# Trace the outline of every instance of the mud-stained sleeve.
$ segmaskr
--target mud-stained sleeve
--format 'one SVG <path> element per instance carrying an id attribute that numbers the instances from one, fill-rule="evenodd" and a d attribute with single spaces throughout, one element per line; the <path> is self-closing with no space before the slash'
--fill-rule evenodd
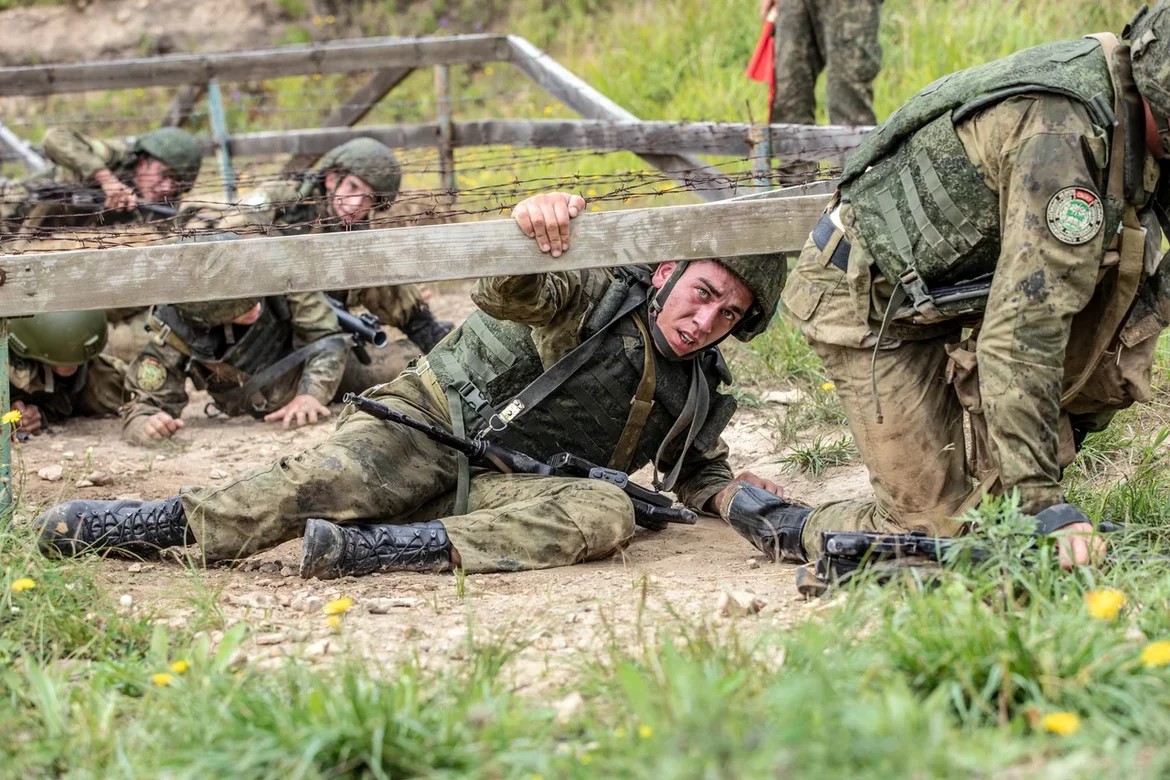
<path id="1" fill-rule="evenodd" d="M 498 319 L 515 321 L 535 327 L 546 325 L 581 298 L 577 293 L 583 285 L 582 273 L 575 271 L 482 278 L 477 281 L 471 295 L 473 302 L 486 313 Z"/>
<path id="2" fill-rule="evenodd" d="M 125 433 L 135 419 L 150 416 L 162 410 L 177 420 L 189 400 L 186 390 L 185 356 L 171 345 L 161 345 L 149 340 L 140 353 L 130 365 L 125 376 L 125 386 L 127 401 L 119 411 Z"/>
<path id="3" fill-rule="evenodd" d="M 708 511 L 705 507 L 709 500 L 732 481 L 733 474 L 727 461 L 730 450 L 721 437 L 714 447 L 701 454 L 688 456 L 682 467 L 676 487 L 676 493 L 680 502 L 698 511 Z M 665 458 L 661 465 L 665 469 L 669 469 L 671 465 L 666 463 Z"/>
<path id="4" fill-rule="evenodd" d="M 321 339 L 341 333 L 341 328 L 323 293 L 300 293 L 287 295 L 294 331 L 293 348 L 298 348 Z M 309 394 L 326 406 L 335 394 L 342 378 L 349 349 L 343 342 L 315 354 L 308 359 L 303 367 L 297 395 Z"/>
<path id="5" fill-rule="evenodd" d="M 61 128 L 52 128 L 43 137 L 43 147 L 46 155 L 52 162 L 84 179 L 91 179 L 99 169 L 113 167 L 118 150 L 108 143 L 89 139 L 72 130 Z"/>
<path id="6" fill-rule="evenodd" d="M 1019 489 L 1024 510 L 1033 512 L 1062 500 L 1058 459 L 1058 419 L 1065 358 L 1073 317 L 1086 306 L 1092 295 L 1104 250 L 1102 169 L 1106 148 L 1081 107 L 1065 99 L 1046 98 L 1021 102 L 1022 111 L 1003 111 L 1003 132 L 989 134 L 994 146 L 983 158 L 1001 195 L 1001 250 L 977 344 L 980 388 L 992 454 L 999 465 L 1004 491 Z"/>
<path id="7" fill-rule="evenodd" d="M 251 192 L 237 204 L 218 211 L 218 220 L 216 227 L 221 230 L 237 232 L 243 235 L 254 235 L 259 234 L 278 235 L 281 217 L 297 199 L 297 188 L 294 183 L 284 180 L 267 182 Z"/>

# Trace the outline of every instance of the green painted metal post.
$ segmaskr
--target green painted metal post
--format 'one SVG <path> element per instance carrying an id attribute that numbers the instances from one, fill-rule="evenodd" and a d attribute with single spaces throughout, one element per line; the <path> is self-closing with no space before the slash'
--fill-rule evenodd
<path id="1" fill-rule="evenodd" d="M 213 138 L 217 148 L 216 154 L 225 195 L 227 202 L 235 203 L 237 195 L 236 182 L 232 166 L 230 148 L 230 137 L 228 131 L 222 96 L 217 80 L 211 79 L 208 83 L 207 93 L 209 108 L 209 117 Z"/>
<path id="2" fill-rule="evenodd" d="M 0 526 L 6 526 L 11 523 L 13 504 L 11 448 L 12 423 L 0 424 L 0 477 Z M 8 322 L 7 318 L 0 318 L 0 415 L 10 411 L 9 355 Z"/>
<path id="3" fill-rule="evenodd" d="M 771 180 L 771 137 L 770 126 L 753 126 L 749 132 L 749 140 L 751 144 L 750 157 L 757 191 L 766 191 L 773 188 Z"/>

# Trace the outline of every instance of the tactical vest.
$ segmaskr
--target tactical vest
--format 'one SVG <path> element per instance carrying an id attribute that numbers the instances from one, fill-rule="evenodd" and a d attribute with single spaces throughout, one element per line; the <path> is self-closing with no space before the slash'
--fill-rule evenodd
<path id="1" fill-rule="evenodd" d="M 208 328 L 191 323 L 182 317 L 180 311 L 173 305 L 157 306 L 153 317 L 169 328 L 171 333 L 187 348 L 181 350 L 190 358 L 188 369 L 197 387 L 204 388 L 217 397 L 217 403 L 228 414 L 253 413 L 259 410 L 247 407 L 228 409 L 221 404 L 219 396 L 229 395 L 250 377 L 268 367 L 293 351 L 293 331 L 291 314 L 286 300 L 280 296 L 265 297 L 259 319 L 247 328 L 234 343 L 229 342 L 227 330 L 231 325 Z"/>
<path id="2" fill-rule="evenodd" d="M 665 361 L 647 342 L 634 318 L 647 322 L 645 303 L 633 312 L 609 323 L 588 319 L 595 330 L 605 327 L 597 352 L 585 366 L 568 376 L 553 392 L 501 431 L 491 430 L 486 437 L 544 460 L 560 452 L 569 452 L 595 463 L 633 472 L 653 460 L 660 444 L 684 409 L 690 384 L 691 361 Z M 452 415 L 461 414 L 466 432 L 484 433 L 492 416 L 545 371 L 528 325 L 498 320 L 476 310 L 453 335 L 444 340 L 428 356 L 427 360 L 443 387 L 455 388 L 463 401 L 461 410 L 452 408 Z M 716 392 L 717 387 L 731 379 L 718 348 L 710 348 L 697 358 L 710 393 L 710 407 L 692 446 L 693 455 L 712 448 L 736 409 L 732 396 Z M 652 356 L 656 381 L 652 407 L 629 463 L 614 462 L 615 451 L 630 415 L 631 404 L 643 375 L 647 348 Z M 683 453 L 669 452 L 665 454 L 675 462 Z M 582 337 L 592 335 L 587 325 Z"/>
<path id="3" fill-rule="evenodd" d="M 1097 40 L 1081 39 L 1038 46 L 997 61 L 946 76 L 923 89 L 866 138 L 848 160 L 840 186 L 842 200 L 852 203 L 858 237 L 890 283 L 903 283 L 916 301 L 922 298 L 921 284 L 928 290 L 980 280 L 994 273 L 1000 250 L 999 200 L 968 158 L 954 126 L 983 109 L 1018 94 L 1055 92 L 1082 103 L 1104 138 L 1109 138 L 1114 124 L 1114 91 L 1105 57 Z M 1111 191 L 1106 194 L 1104 235 L 1116 234 L 1124 206 L 1122 195 Z"/>

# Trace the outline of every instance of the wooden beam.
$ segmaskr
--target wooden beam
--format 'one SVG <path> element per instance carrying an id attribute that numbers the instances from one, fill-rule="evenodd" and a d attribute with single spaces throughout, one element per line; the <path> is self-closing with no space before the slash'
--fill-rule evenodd
<path id="1" fill-rule="evenodd" d="M 525 39 L 511 34 L 506 39 L 511 48 L 511 62 L 547 91 L 587 119 L 604 119 L 612 121 L 638 121 L 637 117 L 600 93 Z M 672 175 L 708 201 L 720 200 L 734 194 L 736 184 L 700 159 L 678 154 L 641 154 L 644 161 Z"/>
<path id="2" fill-rule="evenodd" d="M 351 127 L 365 117 L 371 109 L 408 76 L 415 70 L 411 67 L 402 67 L 379 71 L 373 74 L 367 82 L 322 121 L 321 127 Z M 286 175 L 303 171 L 311 167 L 328 148 L 318 153 L 311 154 L 305 153 L 295 155 L 282 167 L 282 173 Z"/>
<path id="3" fill-rule="evenodd" d="M 363 71 L 475 62 L 507 61 L 512 50 L 506 38 L 492 35 L 464 35 L 414 39 L 394 38 L 370 38 L 239 52 L 177 55 L 121 60 L 0 68 L 0 96 L 39 95 L 152 86 L 172 86 L 203 82 L 217 77 L 222 83 L 283 76 Z"/>
<path id="4" fill-rule="evenodd" d="M 509 220 L 312 235 L 53 253 L 0 256 L 0 318 L 50 311 L 111 308 L 152 303 L 224 299 L 313 290 L 325 290 L 646 263 L 800 249 L 829 198 L 823 195 L 584 214 L 573 221 L 572 249 L 557 259 L 543 254 Z"/>
<path id="5" fill-rule="evenodd" d="M 749 157 L 751 125 L 738 123 L 681 123 L 658 121 L 553 120 L 492 120 L 454 122 L 454 147 L 493 146 L 630 151 L 649 157 L 669 150 L 681 153 Z M 285 153 L 320 155 L 344 141 L 360 136 L 373 137 L 393 148 L 435 147 L 441 138 L 438 124 L 426 123 L 255 133 L 232 136 L 232 153 L 237 156 L 261 156 Z M 858 145 L 868 128 L 830 126 L 772 125 L 773 154 L 792 160 L 840 162 Z"/>
<path id="6" fill-rule="evenodd" d="M 203 83 L 186 85 L 179 88 L 161 123 L 162 127 L 182 127 L 188 122 L 196 104 L 206 91 L 207 85 Z"/>

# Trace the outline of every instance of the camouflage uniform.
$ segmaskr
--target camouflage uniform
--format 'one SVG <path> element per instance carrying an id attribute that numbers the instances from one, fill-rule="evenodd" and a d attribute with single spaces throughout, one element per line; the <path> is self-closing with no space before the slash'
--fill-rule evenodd
<path id="1" fill-rule="evenodd" d="M 209 560 L 242 557 L 302 535 L 306 519 L 323 517 L 341 523 L 416 523 L 440 518 L 462 567 L 471 572 L 544 568 L 604 557 L 623 545 L 633 534 L 634 518 L 628 498 L 616 487 L 590 480 L 472 472 L 465 514 L 455 514 L 458 462 L 454 452 L 407 428 L 383 422 L 350 408 L 339 419 L 337 430 L 324 443 L 217 488 L 181 490 L 186 520 Z M 508 397 L 582 343 L 583 334 L 613 281 L 608 271 L 570 272 L 479 280 L 472 296 L 481 309 L 426 357 L 391 383 L 370 389 L 367 394 L 403 412 L 443 428 L 472 434 L 487 424 L 470 404 L 476 398 L 495 404 Z M 584 457 L 633 470 L 648 462 L 678 414 L 692 362 L 662 360 L 644 339 L 646 303 L 617 319 L 589 363 L 502 434 L 507 445 L 524 444 L 537 458 L 566 449 Z M 681 501 L 700 510 L 731 480 L 726 447 L 718 437 L 735 407 L 731 397 L 714 392 L 704 426 L 679 463 L 677 491 Z M 635 450 L 623 459 L 617 455 L 619 437 L 644 373 L 646 355 L 651 355 L 658 382 Z M 710 350 L 699 370 L 712 390 L 727 379 L 715 350 Z M 659 465 L 666 469 L 678 461 L 677 449 Z M 473 374 L 473 382 L 456 382 L 452 374 Z"/>
<path id="2" fill-rule="evenodd" d="M 241 202 L 215 221 L 215 229 L 232 231 L 244 235 L 294 235 L 332 232 L 345 229 L 338 219 L 328 212 L 328 199 L 322 178 L 313 173 L 304 183 L 290 180 L 268 182 L 256 190 Z M 418 285 L 407 284 L 341 291 L 333 293 L 348 309 L 362 306 L 379 318 L 383 324 L 402 329 L 424 304 Z"/>
<path id="3" fill-rule="evenodd" d="M 815 88 L 820 72 L 827 71 L 827 98 L 829 122 L 836 125 L 872 125 L 876 122 L 873 104 L 873 83 L 880 70 L 882 58 L 879 36 L 881 0 L 778 0 L 778 14 L 775 24 L 775 69 L 776 89 L 771 112 L 771 123 L 816 124 Z M 798 183 L 810 179 L 817 169 L 815 163 L 795 163 L 780 168 L 784 183 Z"/>
<path id="4" fill-rule="evenodd" d="M 340 384 L 349 350 L 334 313 L 320 293 L 303 293 L 264 298 L 261 319 L 251 326 L 222 325 L 210 326 L 183 313 L 198 308 L 200 304 L 155 307 L 151 316 L 152 338 L 127 371 L 126 386 L 130 400 L 121 408 L 124 432 L 129 433 L 137 420 L 164 411 L 177 419 L 188 402 L 185 380 L 190 377 L 198 389 L 206 388 L 219 408 L 228 415 L 250 414 L 259 418 L 282 407 L 298 395 L 310 395 L 323 404 L 329 404 Z M 252 376 L 300 348 L 328 339 L 321 349 L 245 398 L 239 390 Z"/>
<path id="5" fill-rule="evenodd" d="M 63 377 L 53 374 L 48 364 L 10 354 L 10 391 L 12 404 L 18 401 L 38 407 L 46 422 L 53 423 L 75 416 L 115 416 L 124 401 L 125 364 L 116 358 L 102 354 L 80 367 L 73 376 Z"/>
<path id="6" fill-rule="evenodd" d="M 1025 510 L 1033 513 L 1063 501 L 1059 480 L 1085 433 L 1103 428 L 1116 410 L 1150 398 L 1149 376 L 1157 337 L 1170 312 L 1170 264 L 1162 263 L 1151 201 L 1163 197 L 1157 163 L 1146 154 L 1141 124 L 1124 137 L 1111 121 L 1135 108 L 1136 91 L 1117 90 L 1098 41 L 1085 39 L 1041 46 L 936 82 L 914 97 L 868 138 L 847 164 L 840 192 L 843 203 L 812 234 L 782 296 L 785 308 L 815 348 L 834 382 L 870 476 L 877 501 L 837 501 L 812 510 L 801 537 L 808 556 L 818 554 L 820 530 L 923 531 L 950 536 L 960 529 L 954 515 L 977 501 L 984 488 L 996 493 L 1018 490 Z M 945 290 L 988 280 L 981 297 L 947 302 Z M 970 414 L 972 462 L 968 463 L 963 411 Z M 1137 174 L 1122 188 L 1124 165 Z"/>
<path id="7" fill-rule="evenodd" d="M 44 154 L 54 165 L 20 182 L 8 182 L 0 194 L 0 238 L 31 238 L 35 230 L 49 230 L 66 227 L 90 227 L 141 224 L 151 221 L 153 215 L 139 210 L 123 211 L 100 210 L 86 211 L 64 204 L 30 202 L 30 191 L 39 185 L 58 184 L 75 185 L 80 188 L 101 189 L 92 178 L 94 173 L 103 168 L 110 170 L 118 179 L 132 188 L 132 177 L 137 159 L 131 145 L 119 140 L 94 140 L 68 129 L 54 128 L 46 133 L 43 140 Z"/>

